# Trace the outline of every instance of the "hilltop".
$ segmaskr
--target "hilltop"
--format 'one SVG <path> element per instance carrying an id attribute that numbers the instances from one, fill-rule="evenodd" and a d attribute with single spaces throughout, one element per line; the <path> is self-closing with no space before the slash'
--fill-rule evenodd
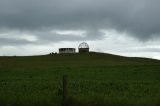
<path id="1" fill-rule="evenodd" d="M 110 66 L 123 65 L 159 65 L 160 63 L 160 61 L 158 60 L 146 58 L 128 57 L 121 56 L 104 53 L 101 53 L 91 52 L 89 53 L 83 53 L 65 54 L 54 54 L 50 55 L 32 56 L 22 56 L 4 57 L 0 57 L 0 67 L 3 67 L 3 69 L 6 64 L 8 66 L 6 67 L 14 66 L 11 68 L 17 67 L 19 67 L 18 66 L 22 68 L 27 67 L 39 67 L 43 68 L 48 67 L 87 67 L 85 66 L 92 67 Z"/>

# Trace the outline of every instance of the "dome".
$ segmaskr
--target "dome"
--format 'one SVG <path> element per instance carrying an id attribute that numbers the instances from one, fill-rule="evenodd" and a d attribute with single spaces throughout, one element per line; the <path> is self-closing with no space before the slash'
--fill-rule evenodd
<path id="1" fill-rule="evenodd" d="M 79 48 L 89 48 L 89 45 L 87 43 L 83 42 L 79 45 L 78 49 Z"/>

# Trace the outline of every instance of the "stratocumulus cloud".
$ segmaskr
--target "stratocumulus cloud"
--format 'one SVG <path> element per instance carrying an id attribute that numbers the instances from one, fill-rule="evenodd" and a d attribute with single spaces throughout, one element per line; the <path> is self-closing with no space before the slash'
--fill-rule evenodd
<path id="1" fill-rule="evenodd" d="M 7 0 L 0 0 L 0 27 L 3 28 L 22 30 L 38 31 L 50 29 L 73 30 L 77 30 L 79 29 L 89 31 L 87 30 L 96 31 L 100 29 L 115 29 L 118 31 L 125 31 L 136 37 L 143 39 L 147 39 L 153 36 L 159 36 L 160 30 L 160 13 L 159 15 L 160 5 L 159 7 L 160 1 L 158 0 L 151 0 L 153 1 L 147 0 L 136 1 L 128 0 L 98 0 L 100 1 L 94 0 L 38 0 L 13 0 L 15 1 Z M 100 35 L 95 35 L 96 37 Z M 91 36 L 95 37 L 92 35 Z"/>

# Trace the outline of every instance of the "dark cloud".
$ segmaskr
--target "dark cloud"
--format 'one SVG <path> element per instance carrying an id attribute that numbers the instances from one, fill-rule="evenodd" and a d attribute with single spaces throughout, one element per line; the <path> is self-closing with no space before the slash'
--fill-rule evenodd
<path id="1" fill-rule="evenodd" d="M 132 36 L 133 36 L 141 40 L 146 40 L 152 37 L 158 37 L 160 34 L 160 13 L 159 15 L 160 5 L 159 7 L 160 1 L 158 0 L 139 0 L 141 1 L 135 0 L 44 0 L 0 0 L 0 28 L 8 31 L 12 30 L 16 30 L 33 33 L 34 35 L 38 37 L 41 42 L 69 40 L 82 40 L 86 39 L 88 40 L 99 39 L 103 39 L 103 34 L 98 30 L 103 29 L 113 29 L 119 32 L 125 32 Z M 70 35 L 71 36 L 59 36 L 58 34 L 54 34 L 49 32 L 51 30 L 84 30 L 87 32 L 87 36 L 83 38 Z M 0 38 L 1 42 L 3 40 Z"/>

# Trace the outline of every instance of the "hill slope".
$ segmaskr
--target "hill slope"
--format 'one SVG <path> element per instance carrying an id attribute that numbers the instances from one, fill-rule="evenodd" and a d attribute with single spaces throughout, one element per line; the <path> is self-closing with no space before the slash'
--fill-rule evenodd
<path id="1" fill-rule="evenodd" d="M 160 61 L 152 59 L 140 58 L 132 58 L 113 55 L 109 54 L 99 53 L 88 53 L 80 54 L 58 54 L 39 56 L 32 56 L 10 57 L 0 57 L 0 106 L 61 106 L 62 102 L 62 75 L 67 74 L 69 78 L 68 85 L 68 98 L 67 102 L 69 106 L 133 106 L 159 106 L 160 104 Z"/>

